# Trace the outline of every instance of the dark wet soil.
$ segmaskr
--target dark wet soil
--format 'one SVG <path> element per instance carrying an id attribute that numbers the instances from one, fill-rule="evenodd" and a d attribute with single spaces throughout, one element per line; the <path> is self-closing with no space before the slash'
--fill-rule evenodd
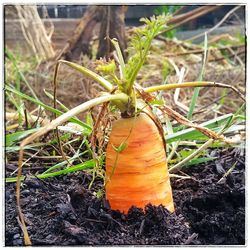
<path id="1" fill-rule="evenodd" d="M 185 173 L 191 177 L 190 179 L 171 178 L 174 197 L 176 212 L 171 214 L 162 206 L 156 207 L 149 205 L 145 208 L 145 213 L 139 208 L 131 208 L 127 216 L 111 210 L 104 198 L 97 198 L 102 186 L 102 180 L 96 180 L 90 192 L 88 186 L 91 180 L 90 175 L 82 172 L 44 180 L 34 179 L 24 180 L 21 193 L 23 210 L 31 239 L 33 245 L 170 245 L 245 245 L 245 160 L 244 152 L 239 149 L 224 149 L 219 151 L 212 151 L 213 155 L 218 157 L 217 161 L 186 168 L 181 174 Z M 6 191 L 5 246 L 23 245 L 22 233 L 18 223 L 15 199 L 15 184 L 6 184 Z M 226 178 L 222 178 L 225 172 L 231 168 L 235 162 L 237 164 Z"/>

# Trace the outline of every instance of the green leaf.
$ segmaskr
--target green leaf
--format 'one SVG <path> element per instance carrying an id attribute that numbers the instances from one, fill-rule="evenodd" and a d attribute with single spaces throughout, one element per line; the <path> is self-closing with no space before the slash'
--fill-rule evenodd
<path id="1" fill-rule="evenodd" d="M 86 123 L 89 127 L 93 128 L 93 123 L 94 123 L 92 118 L 91 113 L 88 112 L 86 116 Z"/>
<path id="2" fill-rule="evenodd" d="M 19 141 L 29 135 L 35 132 L 41 128 L 35 128 L 33 129 L 23 131 L 19 131 L 11 134 L 6 135 L 6 146 L 9 147 L 13 145 L 14 143 Z"/>
<path id="3" fill-rule="evenodd" d="M 196 165 L 210 161 L 212 161 L 218 158 L 216 157 L 201 157 L 199 158 L 190 160 L 190 161 L 183 166 L 188 167 L 195 165 Z"/>
<path id="4" fill-rule="evenodd" d="M 163 99 L 156 99 L 149 102 L 151 105 L 163 106 L 165 103 Z"/>
<path id="5" fill-rule="evenodd" d="M 131 39 L 130 44 L 129 51 L 132 52 L 130 57 L 125 67 L 125 78 L 126 82 L 125 91 L 126 93 L 130 94 L 133 85 L 138 73 L 145 61 L 147 55 L 151 46 L 152 40 L 166 27 L 166 23 L 170 16 L 163 14 L 156 17 L 154 16 L 149 19 L 145 18 L 141 18 L 140 21 L 144 22 L 146 25 L 141 28 L 136 28 L 135 32 Z"/>
<path id="6" fill-rule="evenodd" d="M 35 143 L 31 145 L 27 145 L 23 148 L 24 150 L 28 149 L 37 151 L 37 149 L 36 148 L 47 145 L 47 143 Z M 20 146 L 9 146 L 11 147 L 6 146 L 5 148 L 6 152 L 15 152 L 20 150 Z"/>
<path id="7" fill-rule="evenodd" d="M 127 142 L 123 142 L 117 147 L 112 144 L 112 146 L 116 152 L 121 153 L 122 152 L 127 148 L 128 144 Z"/>

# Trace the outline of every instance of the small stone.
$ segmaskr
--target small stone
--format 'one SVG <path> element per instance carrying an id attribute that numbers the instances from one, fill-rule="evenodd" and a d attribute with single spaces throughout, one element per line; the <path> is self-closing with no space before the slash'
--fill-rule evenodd
<path id="1" fill-rule="evenodd" d="M 17 239 L 13 240 L 13 245 L 15 246 L 19 246 L 23 244 L 23 243 L 22 239 Z"/>
<path id="2" fill-rule="evenodd" d="M 50 240 L 54 238 L 54 236 L 50 234 L 45 237 L 47 238 L 45 239 Z"/>
<path id="3" fill-rule="evenodd" d="M 27 189 L 22 191 L 22 195 L 26 195 L 25 196 L 30 194 L 30 191 Z"/>
<path id="4" fill-rule="evenodd" d="M 17 239 L 20 238 L 20 234 L 18 233 L 14 235 L 13 238 L 13 239 Z"/>

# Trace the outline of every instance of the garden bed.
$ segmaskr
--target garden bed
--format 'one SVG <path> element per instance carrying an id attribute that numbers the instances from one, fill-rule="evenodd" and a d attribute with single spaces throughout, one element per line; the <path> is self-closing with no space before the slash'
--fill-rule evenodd
<path id="1" fill-rule="evenodd" d="M 97 198 L 103 183 L 99 178 L 95 180 L 92 188 L 87 190 L 92 177 L 85 172 L 79 172 L 68 175 L 43 180 L 35 179 L 26 179 L 23 184 L 21 192 L 21 202 L 31 240 L 33 245 L 159 245 L 245 245 L 245 152 L 238 148 L 232 149 L 217 149 L 212 151 L 213 155 L 217 157 L 216 161 L 187 168 L 182 171 L 191 178 L 187 179 L 171 178 L 176 212 L 172 214 L 162 207 L 147 206 L 145 213 L 137 208 L 132 208 L 127 215 L 109 209 L 107 201 L 103 198 Z M 6 246 L 23 245 L 23 239 L 21 230 L 18 224 L 15 196 L 15 184 L 6 184 L 6 229 L 5 242 Z M 232 171 L 224 178 L 222 177 L 231 167 Z"/>

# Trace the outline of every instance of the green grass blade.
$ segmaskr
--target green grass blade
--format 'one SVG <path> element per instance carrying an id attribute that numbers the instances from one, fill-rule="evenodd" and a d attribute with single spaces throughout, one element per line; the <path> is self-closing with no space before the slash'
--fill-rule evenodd
<path id="1" fill-rule="evenodd" d="M 58 143 L 58 140 L 56 139 L 51 139 L 51 140 L 45 143 L 34 143 L 31 145 L 26 145 L 24 148 L 24 150 L 28 149 L 32 149 L 35 150 L 35 148 L 56 144 Z M 8 146 L 5 148 L 6 152 L 13 152 L 18 151 L 20 150 L 20 146 Z M 65 133 L 67 134 L 63 134 L 60 138 L 63 142 L 63 140 L 68 140 L 71 135 L 70 133 Z"/>
<path id="2" fill-rule="evenodd" d="M 58 168 L 65 166 L 67 164 L 69 163 L 67 162 L 71 162 L 79 157 L 83 155 L 87 152 L 89 151 L 87 150 L 83 152 L 70 158 L 70 159 L 67 160 L 69 161 L 65 161 L 55 164 L 54 166 L 50 167 L 44 172 L 41 174 L 46 174 L 52 171 L 53 171 Z"/>
<path id="3" fill-rule="evenodd" d="M 200 132 L 195 130 L 191 132 L 187 129 L 176 133 L 172 135 L 167 136 L 167 141 L 172 142 L 178 140 L 205 140 L 209 138 Z M 231 127 L 227 129 L 226 134 L 239 131 L 245 130 L 245 125 L 232 125 Z M 211 130 L 217 133 L 221 130 L 221 127 L 214 127 L 216 128 L 211 128 Z"/>
<path id="4" fill-rule="evenodd" d="M 32 133 L 35 132 L 41 128 L 35 128 L 33 129 L 26 130 L 24 131 L 20 131 L 6 135 L 6 146 L 8 147 L 12 146 L 15 142 L 17 142 Z"/>
<path id="5" fill-rule="evenodd" d="M 200 87 L 198 87 L 194 89 L 194 91 L 191 102 L 189 109 L 188 116 L 187 114 L 187 119 L 191 120 L 192 118 L 193 113 L 195 106 L 196 105 L 200 90 Z M 205 70 L 206 63 L 207 59 L 207 43 L 208 45 L 207 39 L 207 35 L 205 32 L 204 43 L 204 55 L 203 64 L 197 80 L 198 81 L 202 81 Z"/>
<path id="6" fill-rule="evenodd" d="M 61 106 L 63 110 L 67 112 L 68 111 L 70 110 L 62 103 L 60 101 L 56 99 L 56 102 Z M 54 100 L 54 96 L 44 89 L 44 93 L 52 100 Z"/>
<path id="7" fill-rule="evenodd" d="M 11 51 L 6 48 L 5 47 L 5 52 L 8 58 L 10 59 L 14 66 L 17 72 L 19 80 L 22 80 L 26 85 L 29 89 L 31 93 L 36 100 L 38 100 L 38 98 L 30 85 L 23 74 L 19 69 L 17 65 L 17 63 L 16 59 L 12 53 L 11 52 Z"/>
<path id="8" fill-rule="evenodd" d="M 83 163 L 78 164 L 72 167 L 54 172 L 51 173 L 41 174 L 34 176 L 28 176 L 31 178 L 35 178 L 44 179 L 49 178 L 66 174 L 74 172 L 81 170 L 84 170 L 93 168 L 95 164 L 95 162 L 94 160 L 90 160 Z M 6 183 L 9 183 L 16 182 L 17 178 L 18 177 L 10 177 L 5 179 Z M 21 176 L 21 180 L 22 182 L 25 178 L 25 176 Z"/>
<path id="9" fill-rule="evenodd" d="M 201 157 L 199 158 L 193 159 L 186 163 L 183 167 L 188 167 L 196 165 L 203 163 L 205 163 L 209 161 L 212 161 L 218 158 L 216 157 Z"/>
<path id="10" fill-rule="evenodd" d="M 47 145 L 47 143 L 33 143 L 35 144 L 25 146 L 24 149 L 25 150 L 27 149 L 36 150 L 36 148 Z M 19 151 L 20 150 L 20 146 L 7 146 L 5 147 L 6 153 L 15 152 Z"/>
<path id="11" fill-rule="evenodd" d="M 168 143 L 169 143 L 180 140 L 194 140 L 198 138 L 208 138 L 200 132 L 193 128 L 188 128 L 174 133 L 172 134 L 167 135 L 166 139 Z M 226 115 L 213 119 L 207 122 L 202 123 L 201 126 L 205 127 L 218 131 L 220 125 L 224 124 L 226 122 L 233 117 L 233 114 L 226 114 Z"/>
<path id="12" fill-rule="evenodd" d="M 45 108 L 45 109 L 58 115 L 62 115 L 64 113 L 60 111 L 49 106 L 45 104 L 39 100 L 37 100 L 25 94 L 20 92 L 15 89 L 10 87 L 11 86 L 5 85 L 5 90 L 9 91 L 19 96 L 36 104 Z M 70 118 L 69 121 L 76 123 L 80 125 L 87 130 L 86 131 L 87 134 L 91 132 L 92 128 L 85 123 L 81 121 L 77 118 Z"/>

